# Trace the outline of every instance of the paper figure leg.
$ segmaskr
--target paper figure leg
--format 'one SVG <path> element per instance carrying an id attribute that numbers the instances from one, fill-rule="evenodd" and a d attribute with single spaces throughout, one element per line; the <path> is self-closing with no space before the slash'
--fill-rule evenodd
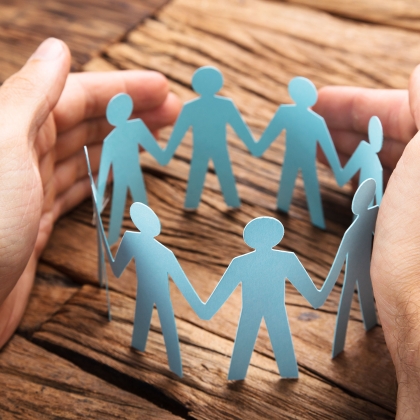
<path id="1" fill-rule="evenodd" d="M 354 290 L 355 284 L 354 277 L 350 275 L 346 263 L 346 271 L 339 304 L 336 322 L 332 353 L 332 358 L 335 358 L 338 354 L 342 352 L 344 348 L 347 329 L 350 313 L 351 306 Z"/>
<path id="2" fill-rule="evenodd" d="M 299 168 L 286 158 L 285 159 L 282 170 L 279 190 L 277 200 L 277 207 L 282 211 L 287 213 L 289 210 L 293 195 L 295 184 L 296 178 L 298 174 Z"/>
<path id="3" fill-rule="evenodd" d="M 298 378 L 298 367 L 293 345 L 291 333 L 286 311 L 282 311 L 271 316 L 265 316 L 265 320 L 267 328 L 280 374 L 284 378 L 288 378 L 293 379 Z"/>
<path id="4" fill-rule="evenodd" d="M 184 207 L 188 209 L 194 209 L 198 208 L 200 201 L 203 188 L 209 160 L 207 157 L 197 156 L 193 156 L 191 163 L 190 172 L 188 181 L 186 197 Z"/>
<path id="5" fill-rule="evenodd" d="M 262 317 L 252 312 L 246 314 L 242 311 L 238 327 L 231 360 L 228 376 L 228 380 L 241 380 L 245 379 L 257 337 L 261 322 Z"/>
<path id="6" fill-rule="evenodd" d="M 236 208 L 240 206 L 240 200 L 238 196 L 235 179 L 233 174 L 232 167 L 228 154 L 223 152 L 219 155 L 214 157 L 213 159 L 215 171 L 218 177 L 224 197 L 226 204 L 230 207 Z"/>
<path id="7" fill-rule="evenodd" d="M 114 183 L 112 199 L 111 211 L 110 218 L 110 225 L 108 235 L 108 241 L 110 246 L 116 242 L 119 238 L 124 212 L 127 192 L 127 186 L 118 185 Z"/>
<path id="8" fill-rule="evenodd" d="M 134 325 L 132 339 L 132 347 L 133 347 L 143 352 L 145 350 L 148 334 L 150 327 L 151 319 L 154 305 L 153 301 L 149 299 L 145 296 L 141 296 L 137 295 L 135 312 Z"/>
<path id="9" fill-rule="evenodd" d="M 168 299 L 157 304 L 157 309 L 167 352 L 168 361 L 170 369 L 180 377 L 183 375 L 179 341 L 175 319 L 171 301 Z"/>
<path id="10" fill-rule="evenodd" d="M 319 184 L 316 171 L 316 167 L 314 166 L 313 170 L 307 168 L 302 170 L 302 174 L 303 178 L 305 191 L 312 224 L 322 229 L 325 229 L 325 223 L 324 218 Z"/>
<path id="11" fill-rule="evenodd" d="M 358 293 L 360 308 L 364 324 L 365 330 L 368 331 L 377 325 L 377 320 L 375 308 L 373 291 L 370 276 L 368 273 L 363 279 L 360 275 L 357 283 Z"/>
<path id="12" fill-rule="evenodd" d="M 143 177 L 141 170 L 139 165 L 138 169 L 138 173 L 130 180 L 130 183 L 129 188 L 133 202 L 140 202 L 144 204 L 148 205 L 147 195 L 146 192 Z"/>

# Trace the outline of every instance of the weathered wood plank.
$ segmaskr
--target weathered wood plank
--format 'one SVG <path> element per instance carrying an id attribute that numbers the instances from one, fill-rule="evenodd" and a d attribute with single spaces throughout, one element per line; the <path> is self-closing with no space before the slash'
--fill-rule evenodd
<path id="1" fill-rule="evenodd" d="M 34 286 L 23 318 L 19 326 L 18 332 L 22 334 L 30 336 L 35 331 L 56 312 L 60 309 L 63 304 L 78 290 L 78 285 L 65 276 L 61 273 L 43 264 L 39 264 Z"/>
<path id="2" fill-rule="evenodd" d="M 234 1 L 195 2 L 190 0 L 180 0 L 171 3 L 159 14 L 156 21 L 149 20 L 129 34 L 128 43 L 111 45 L 107 50 L 107 54 L 123 67 L 130 63 L 160 70 L 175 80 L 189 85 L 191 72 L 198 66 L 204 64 L 218 64 L 225 73 L 226 87 L 246 92 L 250 101 L 242 108 L 248 108 L 248 112 L 258 110 L 253 104 L 260 99 L 266 99 L 274 106 L 289 100 L 285 88 L 289 80 L 297 74 L 311 78 L 317 86 L 328 84 L 353 84 L 370 87 L 386 87 L 405 88 L 411 71 L 417 63 L 417 57 L 420 51 L 417 34 L 393 28 L 374 26 L 342 19 L 317 11 L 288 4 L 249 0 L 242 3 L 240 8 Z"/>
<path id="3" fill-rule="evenodd" d="M 5 419 L 54 419 L 61 418 L 65 419 L 88 418 L 94 419 L 139 418 L 146 418 L 178 419 L 181 418 L 137 396 L 125 391 L 83 371 L 73 364 L 43 349 L 16 335 L 0 353 L 0 386 L 2 390 L 2 397 L 0 401 L 0 418 Z"/>
<path id="4" fill-rule="evenodd" d="M 37 0 L 29 2 L 22 0 L 7 0 L 0 3 L 0 83 L 20 68 L 42 40 L 51 36 L 64 40 L 69 46 L 72 52 L 74 69 L 78 69 L 102 48 L 111 43 L 121 39 L 129 29 L 157 11 L 167 0 L 144 0 L 140 1 L 120 0 L 105 3 L 99 0 Z"/>
<path id="5" fill-rule="evenodd" d="M 342 0 L 338 2 L 329 0 L 317 0 L 316 2 L 309 0 L 281 0 L 288 2 L 322 10 L 341 16 L 362 21 L 403 28 L 418 31 L 420 28 L 420 5 L 416 2 L 408 0 L 395 0 L 391 1 L 373 0 L 366 1 L 362 0 Z"/>
<path id="6" fill-rule="evenodd" d="M 286 300 L 301 376 L 297 382 L 279 381 L 267 332 L 263 325 L 259 336 L 248 377 L 243 383 L 229 384 L 226 378 L 240 307 L 240 291 L 236 291 L 211 322 L 203 322 L 197 318 L 175 287 L 171 288 L 182 345 L 185 379 L 179 380 L 169 372 L 158 320 L 155 313 L 146 354 L 142 355 L 130 348 L 136 281 L 133 263 L 119 280 L 109 272 L 114 321 L 107 323 L 104 291 L 97 289 L 96 239 L 90 202 L 86 202 L 58 224 L 42 260 L 84 286 L 34 334 L 38 342 L 72 352 L 153 386 L 188 408 L 191 416 L 199 418 L 241 417 L 254 418 L 268 417 L 337 418 L 392 417 L 395 412 L 395 373 L 379 326 L 367 335 L 363 329 L 355 293 L 345 352 L 332 362 L 330 357 L 336 312 L 341 289 L 341 278 L 322 310 L 315 312 L 291 285 L 287 285 Z M 279 104 L 288 101 L 287 82 L 296 75 L 310 77 L 318 87 L 328 84 L 350 84 L 371 87 L 405 87 L 420 51 L 417 35 L 411 32 L 341 19 L 321 11 L 284 3 L 249 0 L 241 2 L 220 0 L 174 0 L 153 19 L 149 19 L 129 33 L 124 41 L 108 46 L 102 55 L 84 65 L 84 70 L 99 70 L 143 68 L 161 71 L 170 78 L 172 90 L 185 101 L 195 96 L 189 87 L 193 71 L 201 65 L 216 64 L 226 77 L 221 93 L 233 99 L 258 138 Z M 276 212 L 275 205 L 284 152 L 284 138 L 280 137 L 260 160 L 251 157 L 242 143 L 230 133 L 229 148 L 242 205 L 239 211 L 227 211 L 217 179 L 212 170 L 208 172 L 202 202 L 197 212 L 187 213 L 182 210 L 191 156 L 191 137 L 187 136 L 169 166 L 162 168 L 145 152 L 141 157 L 150 204 L 161 219 L 163 230 L 159 240 L 173 250 L 201 297 L 207 299 L 232 257 L 250 251 L 241 238 L 243 227 L 254 217 L 267 215 L 279 218 L 285 224 L 285 236 L 279 248 L 296 252 L 318 286 L 322 284 L 335 255 L 342 235 L 351 220 L 351 190 L 338 188 L 328 168 L 319 165 L 318 170 L 328 229 L 323 232 L 310 225 L 302 181 L 298 179 L 291 209 L 288 215 Z M 127 206 L 123 229 L 134 229 Z M 165 142 L 171 130 L 164 130 L 161 137 Z M 108 223 L 109 213 L 106 209 L 103 222 Z"/>
<path id="7" fill-rule="evenodd" d="M 235 418 L 245 416 L 249 418 L 287 418 L 291 416 L 299 418 L 392 418 L 393 413 L 359 396 L 353 396 L 327 381 L 322 380 L 310 370 L 303 368 L 298 381 L 279 380 L 277 369 L 270 350 L 256 351 L 253 356 L 246 380 L 238 383 L 229 383 L 226 378 L 233 338 L 229 327 L 224 328 L 218 324 L 214 333 L 201 328 L 197 317 L 190 314 L 184 315 L 185 308 L 179 305 L 179 299 L 175 297 L 175 308 L 183 358 L 184 378 L 180 380 L 168 370 L 164 345 L 156 312 L 154 314 L 146 352 L 142 354 L 130 348 L 134 300 L 118 293 L 111 293 L 114 319 L 110 324 L 106 321 L 103 291 L 99 294 L 98 289 L 85 285 L 62 309 L 35 334 L 36 340 L 69 349 L 107 365 L 119 371 L 159 388 L 167 395 L 188 407 L 193 418 Z M 301 330 L 308 330 L 308 319 L 328 325 L 334 316 L 319 312 L 319 319 L 306 315 L 308 311 L 288 306 L 292 330 L 298 329 L 298 323 L 302 324 Z M 308 342 L 306 350 L 325 347 L 321 344 L 323 340 L 313 325 L 306 337 L 295 347 L 303 349 L 303 342 Z M 337 366 L 341 361 L 329 362 L 329 354 L 325 353 L 315 363 L 328 363 L 328 370 L 338 372 Z M 360 363 L 360 347 L 356 345 L 350 353 L 347 362 L 352 365 Z M 377 361 L 371 372 L 367 366 L 368 376 L 381 374 Z M 259 341 L 269 339 L 263 329 Z M 374 350 L 368 364 L 378 356 Z M 221 316 L 227 325 L 226 310 Z"/>

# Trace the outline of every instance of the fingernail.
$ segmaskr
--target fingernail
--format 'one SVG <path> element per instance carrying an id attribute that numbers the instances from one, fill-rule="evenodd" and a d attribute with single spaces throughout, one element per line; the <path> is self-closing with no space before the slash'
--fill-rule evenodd
<path id="1" fill-rule="evenodd" d="M 63 51 L 63 47 L 62 42 L 55 38 L 49 38 L 42 42 L 35 52 L 31 56 L 28 61 L 35 60 L 42 60 L 47 61 L 56 59 Z"/>

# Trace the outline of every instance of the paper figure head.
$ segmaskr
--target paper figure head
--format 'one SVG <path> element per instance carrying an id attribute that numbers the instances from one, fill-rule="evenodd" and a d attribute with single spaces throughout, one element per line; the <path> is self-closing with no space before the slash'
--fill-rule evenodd
<path id="1" fill-rule="evenodd" d="M 378 152 L 382 149 L 383 141 L 383 131 L 381 123 L 378 117 L 376 116 L 372 116 L 369 122 L 368 131 L 368 135 L 369 141 L 373 148 L 375 152 L 376 153 L 380 153 Z"/>
<path id="2" fill-rule="evenodd" d="M 243 236 L 246 244 L 254 249 L 271 249 L 281 241 L 284 235 L 284 227 L 280 221 L 271 217 L 258 217 L 249 222 L 245 227 Z"/>
<path id="3" fill-rule="evenodd" d="M 216 68 L 212 66 L 205 66 L 196 70 L 193 75 L 192 80 L 192 86 L 195 92 L 203 96 L 213 96 L 222 88 L 223 84 L 223 77 L 221 72 Z"/>
<path id="4" fill-rule="evenodd" d="M 156 214 L 151 208 L 144 204 L 139 202 L 136 202 L 131 205 L 130 210 L 130 215 L 133 222 L 139 231 L 144 234 L 148 236 L 155 237 L 159 235 L 161 230 L 161 226 L 160 221 Z"/>
<path id="5" fill-rule="evenodd" d="M 317 99 L 317 91 L 315 86 L 309 79 L 302 77 L 295 77 L 289 82 L 288 89 L 289 94 L 293 100 L 296 104 L 303 107 L 308 108 L 312 106 L 316 103 Z"/>
<path id="6" fill-rule="evenodd" d="M 133 103 L 132 99 L 127 93 L 121 93 L 116 95 L 109 101 L 106 112 L 107 119 L 110 124 L 114 126 L 118 126 L 126 122 L 132 113 L 133 109 Z"/>
<path id="7" fill-rule="evenodd" d="M 353 197 L 352 206 L 352 210 L 355 215 L 358 215 L 362 213 L 367 210 L 371 203 L 374 198 L 376 190 L 376 183 L 374 179 L 370 178 L 361 183 Z"/>

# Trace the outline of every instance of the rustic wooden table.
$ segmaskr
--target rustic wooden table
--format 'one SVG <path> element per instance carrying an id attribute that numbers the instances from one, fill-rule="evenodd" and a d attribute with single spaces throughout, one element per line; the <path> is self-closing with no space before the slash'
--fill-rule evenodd
<path id="1" fill-rule="evenodd" d="M 113 321 L 107 321 L 105 290 L 98 287 L 96 260 L 96 237 L 89 200 L 59 221 L 40 264 L 32 298 L 20 328 L 0 354 L 0 418 L 296 418 L 319 419 L 392 418 L 395 413 L 396 384 L 395 375 L 380 326 L 365 334 L 355 293 L 345 351 L 333 361 L 329 358 L 341 285 L 340 281 L 322 309 L 315 312 L 291 285 L 287 285 L 287 309 L 300 371 L 300 380 L 288 381 L 279 377 L 265 326 L 261 328 L 246 381 L 228 383 L 227 374 L 241 303 L 239 288 L 209 323 L 198 319 L 174 285 L 170 284 L 183 356 L 184 378 L 179 379 L 169 371 L 158 317 L 155 312 L 145 354 L 130 349 L 136 284 L 133 264 L 119 280 L 109 272 Z M 51 0 L 30 2 L 6 0 L 0 3 L 0 82 L 19 68 L 38 42 L 52 34 L 68 42 L 74 54 L 73 66 L 75 70 L 150 69 L 161 71 L 170 79 L 172 89 L 184 100 L 194 97 L 190 87 L 192 72 L 199 66 L 213 64 L 222 69 L 226 82 L 221 93 L 233 99 L 257 137 L 264 128 L 280 103 L 289 102 L 286 86 L 290 79 L 298 74 L 311 78 L 318 87 L 333 83 L 383 88 L 407 88 L 409 74 L 420 59 L 420 8 L 408 0 L 333 1 L 193 0 L 150 0 L 116 0 L 104 3 L 98 0 Z M 233 134 L 228 143 L 243 207 L 237 211 L 226 211 L 214 172 L 208 172 L 202 203 L 196 214 L 182 211 L 191 152 L 191 138 L 187 138 L 178 149 L 175 159 L 164 169 L 145 153 L 142 160 L 150 203 L 161 218 L 163 230 L 159 240 L 173 250 L 202 299 L 207 298 L 232 258 L 249 250 L 241 238 L 244 225 L 254 217 L 265 215 L 279 217 L 286 227 L 282 248 L 296 253 L 320 287 L 330 268 L 342 235 L 351 220 L 350 205 L 352 195 L 349 186 L 339 190 L 329 169 L 319 164 L 319 176 L 328 229 L 324 232 L 310 225 L 301 179 L 298 183 L 289 216 L 275 212 L 276 195 L 284 152 L 284 138 L 279 138 L 260 160 L 252 157 Z M 124 228 L 134 228 L 126 211 Z M 168 130 L 163 130 L 162 142 L 168 137 Z"/>

